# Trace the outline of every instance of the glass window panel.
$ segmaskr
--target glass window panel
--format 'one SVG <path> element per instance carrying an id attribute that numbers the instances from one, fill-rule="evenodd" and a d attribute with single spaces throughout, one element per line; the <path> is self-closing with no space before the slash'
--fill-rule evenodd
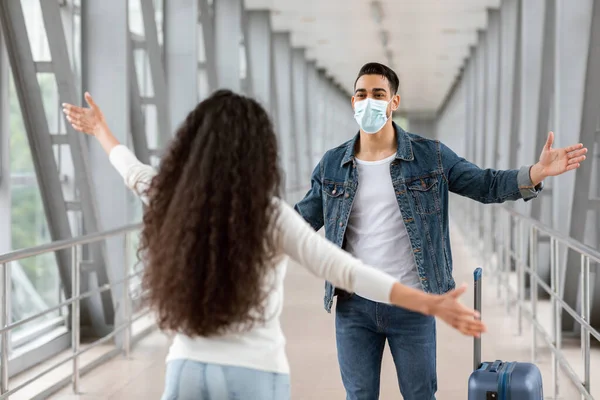
<path id="1" fill-rule="evenodd" d="M 156 107 L 154 104 L 148 104 L 142 106 L 142 110 L 144 115 L 145 121 L 146 134 L 148 146 L 150 149 L 154 149 L 158 148 L 159 143 L 158 132 L 158 119 Z"/>
<path id="2" fill-rule="evenodd" d="M 127 196 L 127 212 L 129 216 L 128 223 L 137 223 L 142 221 L 143 211 L 143 207 L 141 202 L 139 198 L 132 193 L 130 191 Z"/>
<path id="3" fill-rule="evenodd" d="M 80 40 L 80 16 L 78 10 L 70 1 L 66 1 L 61 8 L 61 14 L 64 31 L 66 38 L 66 43 L 72 70 L 75 75 L 75 83 L 77 87 L 79 87 L 80 65 L 80 61 L 81 55 L 79 42 Z"/>
<path id="4" fill-rule="evenodd" d="M 74 237 L 84 235 L 83 228 L 82 213 L 78 211 L 67 211 L 67 215 L 72 234 Z"/>
<path id="5" fill-rule="evenodd" d="M 201 62 L 206 62 L 206 53 L 204 37 L 204 33 L 203 29 L 202 24 L 198 24 L 196 29 L 197 33 L 197 45 L 198 61 Z"/>
<path id="6" fill-rule="evenodd" d="M 50 61 L 51 59 L 46 32 L 45 30 L 40 3 L 40 0 L 22 0 L 21 4 L 25 18 L 26 28 L 32 51 L 33 57 L 35 61 Z"/>
<path id="7" fill-rule="evenodd" d="M 209 96 L 209 91 L 208 76 L 206 68 L 200 68 L 198 71 L 198 78 L 199 96 L 200 100 L 203 100 Z"/>
<path id="8" fill-rule="evenodd" d="M 143 67 L 144 75 L 143 73 L 144 85 L 144 93 L 149 97 L 154 97 L 154 91 L 151 71 L 149 58 L 148 54 L 145 50 L 143 53 Z"/>
<path id="9" fill-rule="evenodd" d="M 164 14 L 163 12 L 164 8 L 164 4 L 162 0 L 154 0 L 155 14 L 155 19 L 157 27 L 158 40 L 159 46 L 162 46 L 164 41 L 163 24 L 163 18 Z"/>
<path id="10" fill-rule="evenodd" d="M 59 304 L 63 299 L 62 287 L 55 260 L 54 254 L 46 254 L 30 259 L 22 260 L 11 263 L 11 321 L 14 323 L 44 311 Z M 46 314 L 34 320 L 19 326 L 12 331 L 12 342 L 19 342 L 19 338 L 30 332 L 38 330 L 52 321 L 67 315 L 66 309 L 60 309 Z M 33 187 L 32 191 L 37 191 L 37 187 Z M 15 190 L 12 195 L 15 196 Z"/>
<path id="11" fill-rule="evenodd" d="M 142 269 L 142 265 L 139 261 L 137 256 L 137 252 L 140 242 L 140 231 L 135 231 L 128 234 L 129 239 L 128 244 L 129 260 L 128 258 L 129 274 L 134 275 Z M 129 290 L 132 298 L 139 296 L 141 288 L 141 275 L 137 275 L 130 280 Z"/>
<path id="12" fill-rule="evenodd" d="M 60 112 L 58 90 L 54 74 L 44 73 L 38 73 L 37 76 L 40 87 L 45 112 L 48 123 L 48 126 L 50 133 L 55 134 L 60 132 L 59 119 L 59 114 Z"/>
<path id="13" fill-rule="evenodd" d="M 247 65 L 246 52 L 246 48 L 244 44 L 243 43 L 239 45 L 240 61 L 240 79 L 245 79 L 247 76 Z"/>
<path id="14" fill-rule="evenodd" d="M 153 84 L 151 77 L 150 65 L 147 53 L 144 49 L 136 49 L 134 53 L 134 58 L 135 68 L 138 80 L 138 84 L 140 89 L 140 96 L 152 97 L 154 95 Z"/>
<path id="15" fill-rule="evenodd" d="M 77 200 L 75 184 L 75 170 L 72 159 L 70 146 L 62 145 L 60 146 L 54 146 L 55 151 L 58 155 L 57 160 L 59 160 L 58 165 L 58 169 L 61 179 L 63 192 L 67 201 L 73 201 Z"/>
<path id="16" fill-rule="evenodd" d="M 9 123 L 10 145 L 10 170 L 12 174 L 34 174 L 34 169 L 27 137 L 25 133 L 25 129 L 22 118 L 19 103 L 11 73 L 9 81 Z"/>
<path id="17" fill-rule="evenodd" d="M 129 8 L 129 24 L 130 32 L 139 35 L 144 36 L 144 31 L 143 20 L 141 10 L 141 5 L 140 0 L 129 0 L 128 4 Z"/>
<path id="18" fill-rule="evenodd" d="M 82 75 L 81 71 L 82 59 L 82 51 L 81 53 L 82 46 L 81 42 L 82 38 L 81 25 L 81 16 L 78 14 L 73 14 L 73 38 L 72 42 L 73 46 L 72 52 L 73 56 L 73 69 L 76 76 L 76 84 L 79 94 L 81 91 L 81 79 Z"/>
<path id="19" fill-rule="evenodd" d="M 35 176 L 35 171 L 14 83 L 11 76 L 9 90 L 9 118 L 11 181 L 11 240 L 13 249 L 25 248 L 47 243 L 51 241 L 39 188 Z M 11 263 L 12 277 L 12 289 L 11 320 L 14 322 L 40 312 L 59 303 L 61 294 L 61 288 L 56 261 L 52 253 Z M 61 312 L 57 311 L 22 326 L 14 331 L 13 341 L 22 333 L 43 325 L 53 318 L 59 317 Z"/>

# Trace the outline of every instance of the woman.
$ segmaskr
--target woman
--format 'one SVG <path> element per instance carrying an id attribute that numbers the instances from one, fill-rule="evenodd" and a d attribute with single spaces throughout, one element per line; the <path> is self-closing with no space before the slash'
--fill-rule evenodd
<path id="1" fill-rule="evenodd" d="M 64 104 L 64 112 L 74 129 L 95 136 L 126 183 L 147 205 L 141 237 L 140 253 L 145 264 L 143 283 L 149 304 L 156 312 L 159 328 L 177 333 L 167 358 L 166 388 L 162 399 L 247 399 L 276 400 L 289 398 L 289 368 L 284 348 L 285 340 L 279 322 L 283 299 L 283 281 L 289 257 L 320 278 L 331 281 L 336 287 L 367 294 L 373 299 L 438 317 L 467 335 L 479 335 L 484 329 L 475 312 L 461 305 L 457 299 L 465 291 L 464 287 L 442 296 L 430 295 L 402 285 L 390 276 L 363 264 L 314 232 L 292 208 L 279 198 L 281 177 L 278 166 L 277 143 L 271 122 L 263 108 L 255 101 L 227 91 L 218 91 L 195 108 L 181 125 L 157 172 L 151 167 L 140 163 L 130 151 L 116 140 L 107 125 L 101 111 L 87 92 L 85 97 L 90 109 Z"/>

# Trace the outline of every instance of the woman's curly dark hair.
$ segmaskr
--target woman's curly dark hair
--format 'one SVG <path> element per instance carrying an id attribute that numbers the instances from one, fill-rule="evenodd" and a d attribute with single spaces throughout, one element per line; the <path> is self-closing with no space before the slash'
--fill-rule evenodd
<path id="1" fill-rule="evenodd" d="M 265 284 L 268 273 L 272 270 L 278 247 L 273 235 L 268 234 L 277 215 L 272 199 L 279 195 L 281 177 L 278 165 L 278 148 L 273 126 L 266 112 L 256 101 L 221 89 L 202 102 L 187 116 L 162 160 L 158 174 L 153 180 L 148 191 L 150 202 L 144 216 L 144 226 L 141 236 L 140 256 L 145 265 L 143 284 L 149 304 L 157 313 L 160 328 L 193 336 L 219 335 L 231 330 L 247 329 L 262 320 L 268 288 Z"/>

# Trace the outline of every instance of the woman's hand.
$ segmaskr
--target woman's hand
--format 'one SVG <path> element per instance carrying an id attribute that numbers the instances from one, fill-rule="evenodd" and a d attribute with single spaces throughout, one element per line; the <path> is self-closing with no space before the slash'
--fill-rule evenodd
<path id="1" fill-rule="evenodd" d="M 63 111 L 67 119 L 74 129 L 80 132 L 96 136 L 106 131 L 108 128 L 102 112 L 96 104 L 90 94 L 86 91 L 85 95 L 85 99 L 90 108 L 85 108 L 65 103 L 63 105 Z"/>
<path id="2" fill-rule="evenodd" d="M 120 143 L 114 136 L 108 127 L 102 112 L 89 93 L 85 92 L 85 99 L 90 108 L 85 108 L 65 103 L 62 104 L 64 113 L 67 120 L 75 130 L 91 135 L 96 137 L 108 155 L 110 151 Z"/>
<path id="3" fill-rule="evenodd" d="M 467 290 L 467 285 L 463 284 L 462 286 L 443 295 L 432 295 L 428 309 L 428 314 L 436 316 L 462 333 L 471 336 L 479 337 L 481 333 L 486 332 L 486 327 L 479 319 L 480 316 L 478 312 L 460 303 L 457 299 Z"/>
<path id="4" fill-rule="evenodd" d="M 411 288 L 396 282 L 393 286 L 390 295 L 390 303 L 394 305 L 427 315 L 435 316 L 441 319 L 462 333 L 466 335 L 478 337 L 482 333 L 486 331 L 485 325 L 479 320 L 479 313 L 472 309 L 461 304 L 458 299 L 466 290 L 467 287 L 465 283 L 459 288 L 442 295 L 429 294 L 417 289 Z"/>

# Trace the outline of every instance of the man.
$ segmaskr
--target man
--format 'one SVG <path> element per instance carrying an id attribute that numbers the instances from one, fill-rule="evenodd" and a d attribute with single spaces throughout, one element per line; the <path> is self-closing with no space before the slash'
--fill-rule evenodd
<path id="1" fill-rule="evenodd" d="M 294 207 L 316 231 L 324 225 L 327 238 L 363 261 L 395 276 L 403 283 L 428 292 L 442 294 L 454 288 L 448 217 L 449 191 L 483 203 L 499 203 L 509 200 L 532 200 L 541 191 L 544 178 L 576 169 L 585 158 L 586 149 L 580 144 L 561 149 L 552 149 L 553 133 L 549 135 L 538 163 L 516 170 L 498 171 L 490 169 L 484 170 L 458 156 L 442 143 L 406 132 L 391 121 L 391 114 L 399 107 L 398 76 L 389 68 L 374 62 L 362 67 L 355 83 L 355 93 L 351 100 L 360 131 L 353 139 L 327 152 L 313 172 L 310 192 Z M 381 361 L 386 340 L 389 344 L 396 368 L 401 392 L 405 400 L 433 400 L 437 389 L 436 364 L 436 331 L 434 318 L 372 301 L 358 293 L 346 293 L 336 289 L 327 281 L 325 288 L 325 308 L 330 313 L 334 295 L 338 296 L 336 307 L 336 336 L 339 365 L 348 400 L 370 400 L 379 398 Z"/>

